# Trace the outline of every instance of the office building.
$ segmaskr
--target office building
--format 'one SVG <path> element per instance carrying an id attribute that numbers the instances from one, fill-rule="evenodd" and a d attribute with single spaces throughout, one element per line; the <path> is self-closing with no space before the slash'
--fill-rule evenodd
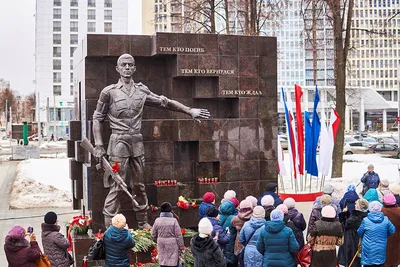
<path id="1" fill-rule="evenodd" d="M 68 133 L 68 121 L 73 119 L 73 54 L 80 41 L 89 33 L 113 33 L 126 34 L 128 30 L 128 0 L 36 0 L 36 37 L 35 52 L 36 60 L 35 67 L 36 93 L 39 93 L 40 121 L 46 123 L 43 130 L 44 134 L 49 136 L 54 133 L 55 137 L 61 137 Z"/>

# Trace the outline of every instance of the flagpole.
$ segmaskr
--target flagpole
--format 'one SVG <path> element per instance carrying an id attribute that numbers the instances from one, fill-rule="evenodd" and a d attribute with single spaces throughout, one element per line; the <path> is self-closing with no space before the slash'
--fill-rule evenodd
<path id="1" fill-rule="evenodd" d="M 311 194 L 312 180 L 312 176 L 310 173 L 310 187 L 309 191 Z"/>
<path id="2" fill-rule="evenodd" d="M 285 193 L 284 183 L 283 178 L 281 174 L 279 174 L 279 178 L 281 183 L 281 188 L 283 189 L 283 193 Z"/>
<path id="3" fill-rule="evenodd" d="M 304 191 L 306 191 L 307 183 L 307 171 L 305 171 L 305 175 L 304 186 Z"/>

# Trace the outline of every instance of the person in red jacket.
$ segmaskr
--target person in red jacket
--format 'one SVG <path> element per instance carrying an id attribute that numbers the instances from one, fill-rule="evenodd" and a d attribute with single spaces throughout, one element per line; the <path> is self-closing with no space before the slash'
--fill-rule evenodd
<path id="1" fill-rule="evenodd" d="M 36 267 L 35 262 L 40 256 L 40 249 L 36 240 L 36 237 L 34 233 L 29 234 L 30 242 L 28 242 L 25 238 L 26 233 L 25 229 L 20 226 L 14 226 L 8 233 L 5 239 L 5 243 L 4 248 L 9 267 Z"/>

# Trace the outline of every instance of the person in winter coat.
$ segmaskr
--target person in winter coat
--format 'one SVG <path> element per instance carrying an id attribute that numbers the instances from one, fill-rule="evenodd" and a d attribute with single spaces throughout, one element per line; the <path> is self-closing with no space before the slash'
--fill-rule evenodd
<path id="1" fill-rule="evenodd" d="M 364 198 L 365 199 L 370 203 L 374 201 L 382 202 L 381 201 L 379 198 L 378 191 L 375 189 L 372 188 L 370 189 L 365 193 Z"/>
<path id="2" fill-rule="evenodd" d="M 265 209 L 261 206 L 256 206 L 253 211 L 253 215 L 249 221 L 245 223 L 240 232 L 239 240 L 244 247 L 244 265 L 245 267 L 249 266 L 254 267 L 263 267 L 263 255 L 259 253 L 256 247 L 258 239 L 262 229 L 266 222 L 265 217 Z"/>
<path id="3" fill-rule="evenodd" d="M 235 217 L 235 213 L 236 209 L 234 205 L 231 201 L 224 201 L 220 206 L 220 219 L 219 223 L 222 227 L 231 237 L 229 241 L 226 245 L 224 250 L 223 251 L 227 264 L 228 267 L 233 266 L 237 266 L 237 258 L 234 252 L 235 243 L 237 232 L 236 233 L 236 228 L 231 225 L 231 220 Z"/>
<path id="4" fill-rule="evenodd" d="M 270 219 L 270 213 L 275 209 L 274 204 L 274 200 L 272 196 L 270 195 L 265 195 L 261 200 L 261 205 L 265 210 L 265 218 L 268 222 Z"/>
<path id="5" fill-rule="evenodd" d="M 338 199 L 332 195 L 334 191 L 334 187 L 330 184 L 325 184 L 324 187 L 323 191 L 324 195 L 329 195 L 332 199 L 332 207 L 333 205 L 337 213 L 337 216 L 341 211 L 341 209 L 340 204 Z M 317 197 L 315 201 L 314 202 L 314 207 L 317 206 L 321 205 L 317 203 L 320 203 L 322 195 L 321 197 Z"/>
<path id="6" fill-rule="evenodd" d="M 306 222 L 302 213 L 298 211 L 295 207 L 295 200 L 292 198 L 289 198 L 285 199 L 284 203 L 288 208 L 288 213 L 289 221 L 293 223 L 295 227 L 294 232 L 297 241 L 299 245 L 299 251 L 304 245 L 304 235 L 303 233 L 307 226 Z"/>
<path id="7" fill-rule="evenodd" d="M 129 258 L 130 260 L 130 251 L 135 245 L 134 239 L 128 230 L 128 225 L 126 224 L 126 220 L 125 216 L 121 214 L 117 214 L 112 218 L 111 225 L 104 234 L 103 238 L 105 249 L 106 256 L 105 263 L 104 267 L 129 267 L 130 265 Z"/>
<path id="8" fill-rule="evenodd" d="M 400 185 L 398 184 L 395 185 L 391 187 L 391 191 L 395 197 L 396 199 L 396 203 L 399 207 L 400 205 Z"/>
<path id="9" fill-rule="evenodd" d="M 374 166 L 371 164 L 368 165 L 368 170 L 363 176 L 361 179 L 361 181 L 363 184 L 363 188 L 362 195 L 363 195 L 370 189 L 377 189 L 380 183 L 380 178 L 378 174 L 374 172 Z"/>
<path id="10" fill-rule="evenodd" d="M 214 241 L 211 235 L 213 228 L 210 221 L 206 218 L 202 218 L 199 223 L 198 228 L 199 233 L 192 237 L 190 244 L 191 249 L 193 254 L 194 262 L 194 267 L 225 267 L 225 260 L 221 250 L 217 244 Z"/>
<path id="11" fill-rule="evenodd" d="M 389 188 L 389 181 L 386 179 L 382 179 L 379 186 L 377 190 L 378 192 L 378 197 L 382 204 L 383 200 L 383 197 L 387 194 L 391 193 L 390 189 Z"/>
<path id="12" fill-rule="evenodd" d="M 229 241 L 231 236 L 219 225 L 219 212 L 216 208 L 212 208 L 207 210 L 207 217 L 210 221 L 213 227 L 212 236 L 217 242 L 219 246 L 222 250 L 226 247 L 225 246 Z"/>
<path id="13" fill-rule="evenodd" d="M 224 196 L 222 200 L 221 199 L 221 204 L 226 201 L 230 200 L 234 198 L 236 198 L 236 192 L 233 190 L 227 190 L 224 194 Z"/>
<path id="14" fill-rule="evenodd" d="M 215 194 L 211 192 L 206 192 L 203 196 L 203 201 L 200 205 L 198 209 L 198 211 L 200 219 L 206 217 L 206 213 L 208 209 L 213 208 L 215 208 Z"/>
<path id="15" fill-rule="evenodd" d="M 336 213 L 335 209 L 331 206 L 326 206 L 321 210 L 322 216 L 321 220 L 320 220 L 315 223 L 315 229 L 311 231 L 308 237 L 308 241 L 312 248 L 312 254 L 311 263 L 310 267 L 337 267 L 336 246 L 342 245 L 343 241 L 343 235 L 341 225 L 336 219 Z"/>
<path id="16" fill-rule="evenodd" d="M 160 210 L 161 210 L 160 217 L 155 220 L 152 230 L 152 236 L 154 240 L 156 240 L 158 252 L 158 258 L 160 266 L 177 266 L 179 259 L 179 252 L 184 249 L 184 243 L 183 238 L 179 224 L 177 220 L 173 217 L 172 210 L 172 204 L 166 202 L 161 205 Z"/>
<path id="17" fill-rule="evenodd" d="M 347 211 L 341 213 L 339 216 L 343 231 L 344 231 L 344 241 L 343 245 L 339 247 L 338 258 L 339 264 L 346 266 L 350 266 L 349 265 L 357 252 L 360 238 L 357 234 L 357 230 L 361 224 L 362 220 L 368 215 L 368 202 L 364 199 L 360 199 L 356 201 L 355 209 L 351 212 Z M 361 262 L 358 256 L 353 263 L 352 267 L 361 267 Z"/>
<path id="18" fill-rule="evenodd" d="M 267 195 L 271 195 L 274 199 L 274 207 L 276 207 L 281 204 L 283 204 L 283 200 L 281 199 L 277 193 L 277 191 L 278 185 L 275 183 L 268 183 L 266 186 L 266 190 L 262 196 L 258 199 L 258 205 L 262 205 L 261 201 L 263 197 Z"/>
<path id="19" fill-rule="evenodd" d="M 322 209 L 326 206 L 332 206 L 333 208 L 332 202 L 332 198 L 328 195 L 323 195 L 322 197 L 321 195 L 320 201 L 314 203 L 313 208 L 310 215 L 308 225 L 307 232 L 307 236 L 313 231 L 315 230 L 315 223 L 322 218 Z"/>
<path id="20" fill-rule="evenodd" d="M 400 248 L 400 208 L 397 206 L 395 196 L 391 194 L 386 194 L 383 198 L 384 206 L 382 209 L 382 213 L 386 216 L 395 227 L 396 230 L 394 234 L 388 238 L 386 253 L 386 260 L 384 266 L 387 267 L 398 266 L 400 263 L 400 252 L 399 254 Z"/>
<path id="21" fill-rule="evenodd" d="M 244 200 L 240 202 L 238 215 L 233 218 L 231 222 L 231 226 L 235 228 L 237 233 L 241 233 L 240 232 L 245 222 L 249 221 L 253 213 L 253 208 L 252 203 L 248 200 Z M 239 252 L 243 247 L 239 241 L 239 234 L 237 234 L 235 242 L 235 246 L 234 251 L 235 255 L 238 255 Z"/>
<path id="22" fill-rule="evenodd" d="M 51 263 L 51 266 L 58 267 L 70 267 L 68 256 L 68 248 L 70 245 L 69 241 L 60 233 L 60 225 L 59 227 L 56 213 L 52 212 L 48 212 L 44 218 L 44 223 L 41 224 L 42 233 L 41 233 L 44 252 L 48 257 Z"/>
<path id="23" fill-rule="evenodd" d="M 20 226 L 15 226 L 10 229 L 5 239 L 4 249 L 8 264 L 9 267 L 36 267 L 35 261 L 39 259 L 41 251 L 36 240 L 35 234 L 30 234 L 30 243 L 25 238 L 25 229 Z"/>
<path id="24" fill-rule="evenodd" d="M 381 203 L 377 201 L 372 201 L 369 205 L 369 210 L 370 212 L 366 218 L 364 218 L 357 232 L 358 236 L 360 236 L 362 241 L 361 243 L 362 245 L 361 264 L 365 267 L 370 266 L 383 266 L 386 260 L 386 253 L 387 241 L 388 237 L 395 233 L 395 227 L 389 220 L 381 211 L 382 207 Z"/>
<path id="25" fill-rule="evenodd" d="M 340 201 L 340 206 L 341 210 L 344 210 L 346 207 L 348 211 L 351 212 L 355 209 L 355 204 L 356 202 L 359 198 L 358 194 L 356 192 L 356 188 L 354 185 L 350 184 L 347 188 L 347 192 L 345 193 L 343 197 Z"/>
<path id="26" fill-rule="evenodd" d="M 290 228 L 286 227 L 283 221 L 284 215 L 281 210 L 276 209 L 271 212 L 271 221 L 267 221 L 262 229 L 257 241 L 257 249 L 259 253 L 263 255 L 263 266 L 266 267 L 278 267 L 276 266 L 295 267 L 295 260 L 293 256 L 298 252 L 299 247 L 294 234 Z"/>

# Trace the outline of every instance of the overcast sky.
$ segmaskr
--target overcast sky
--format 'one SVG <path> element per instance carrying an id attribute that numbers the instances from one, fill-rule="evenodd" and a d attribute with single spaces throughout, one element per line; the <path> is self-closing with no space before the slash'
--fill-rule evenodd
<path id="1" fill-rule="evenodd" d="M 22 95 L 26 95 L 34 91 L 34 66 L 35 60 L 34 56 L 35 50 L 35 20 L 34 16 L 35 12 L 35 0 L 0 0 L 0 78 L 10 81 L 11 87 Z M 129 32 L 132 34 L 141 34 L 141 0 L 129 0 L 130 5 L 129 8 Z"/>

